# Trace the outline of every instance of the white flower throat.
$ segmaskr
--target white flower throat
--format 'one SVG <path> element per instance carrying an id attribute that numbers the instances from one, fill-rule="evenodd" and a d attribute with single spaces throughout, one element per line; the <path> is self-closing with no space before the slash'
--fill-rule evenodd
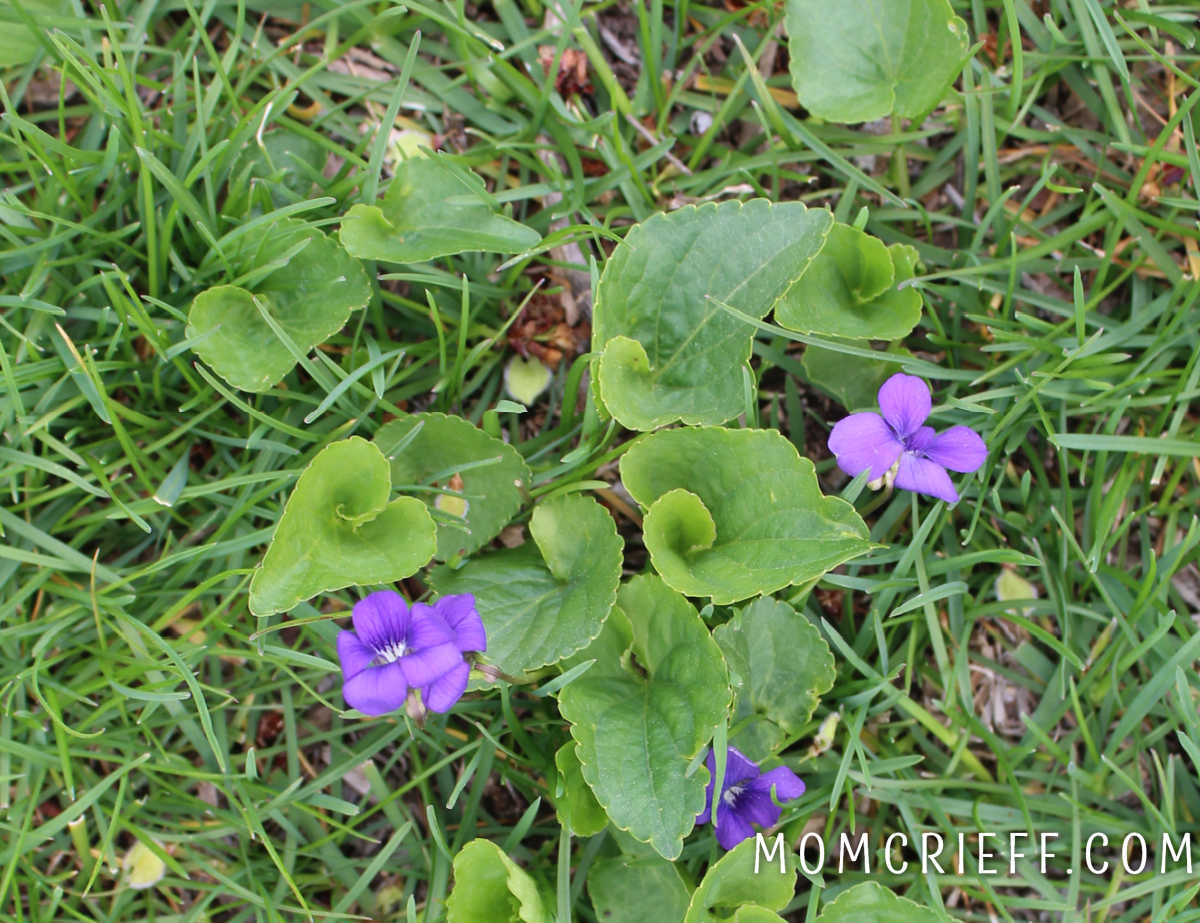
<path id="1" fill-rule="evenodd" d="M 722 800 L 730 807 L 734 807 L 738 798 L 745 788 L 745 784 L 736 784 L 726 789 L 722 796 Z"/>
<path id="2" fill-rule="evenodd" d="M 407 645 L 402 641 L 398 640 L 388 643 L 386 646 L 376 649 L 377 658 L 384 664 L 388 664 L 393 663 L 402 657 L 407 652 Z"/>

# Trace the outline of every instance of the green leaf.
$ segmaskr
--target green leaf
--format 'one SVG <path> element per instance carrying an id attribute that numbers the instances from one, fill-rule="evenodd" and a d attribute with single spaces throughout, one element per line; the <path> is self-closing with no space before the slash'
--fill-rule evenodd
<path id="1" fill-rule="evenodd" d="M 923 907 L 909 900 L 898 896 L 888 889 L 874 882 L 865 882 L 854 886 L 839 894 L 835 900 L 825 906 L 817 918 L 817 923 L 938 923 L 949 919 L 943 911 L 928 907 Z"/>
<path id="2" fill-rule="evenodd" d="M 272 541 L 250 584 L 249 608 L 254 615 L 263 616 L 292 609 L 297 603 L 315 595 L 353 585 L 372 585 L 396 581 L 411 575 L 431 559 L 436 547 L 435 526 L 425 505 L 411 496 L 389 501 L 391 486 L 388 461 L 375 445 L 357 436 L 322 448 L 302 474 L 286 504 Z"/>
<path id="3" fill-rule="evenodd" d="M 969 43 L 966 22 L 954 15 L 948 0 L 840 0 L 836 5 L 820 0 L 787 0 L 786 16 L 792 84 L 801 103 L 816 117 L 843 123 L 871 121 L 892 114 L 915 119 L 932 109 L 941 99 L 963 65 Z"/>
<path id="4" fill-rule="evenodd" d="M 535 247 L 542 239 L 535 230 L 496 213 L 496 203 L 486 191 L 482 178 L 443 155 L 414 157 L 399 162 L 393 178 L 378 205 L 354 205 L 341 221 L 340 241 L 354 257 L 400 263 L 415 263 L 468 251 L 518 253 Z"/>
<path id="5" fill-rule="evenodd" d="M 592 662 L 586 673 L 591 679 L 619 677 L 625 676 L 624 659 L 633 642 L 632 628 L 628 619 L 618 606 L 614 607 L 598 635 L 583 648 L 562 661 L 559 666 L 564 673 L 586 661 Z"/>
<path id="6" fill-rule="evenodd" d="M 712 865 L 693 894 L 683 923 L 713 923 L 733 919 L 757 921 L 772 918 L 755 912 L 749 916 L 736 917 L 737 910 L 745 905 L 756 905 L 767 911 L 780 910 L 790 902 L 795 892 L 796 873 L 794 856 L 781 841 L 779 848 L 783 851 L 785 872 L 779 872 L 779 853 L 774 853 L 774 861 L 768 861 L 759 850 L 759 871 L 755 872 L 757 839 L 753 837 L 743 841 Z M 765 838 L 769 851 L 775 847 L 775 838 Z"/>
<path id="7" fill-rule="evenodd" d="M 621 573 L 623 543 L 608 512 L 590 497 L 569 493 L 538 504 L 533 513 L 529 529 L 533 540 L 515 549 L 505 549 L 471 560 L 457 570 L 442 566 L 431 573 L 432 583 L 439 594 L 473 593 L 487 633 L 489 660 L 511 675 L 558 661 L 588 644 L 597 634 L 613 606 Z"/>
<path id="8" fill-rule="evenodd" d="M 528 485 L 532 475 L 518 452 L 508 444 L 487 434 L 463 418 L 433 412 L 405 415 L 380 427 L 373 440 L 390 462 L 393 485 L 428 485 L 436 478 L 436 485 L 456 493 L 418 493 L 434 509 L 438 530 L 437 558 L 444 561 L 458 554 L 469 554 L 493 539 L 521 508 L 522 500 L 521 488 Z"/>
<path id="9" fill-rule="evenodd" d="M 734 695 L 733 724 L 748 722 L 730 742 L 757 763 L 775 752 L 787 739 L 796 735 L 810 719 L 822 694 L 832 688 L 835 676 L 834 660 L 828 644 L 809 620 L 786 603 L 767 598 L 761 598 L 744 607 L 728 622 L 718 627 L 713 634 L 729 666 Z"/>
<path id="10" fill-rule="evenodd" d="M 730 697 L 726 669 L 721 653 L 693 606 L 652 575 L 640 575 L 622 586 L 605 634 L 621 634 L 626 623 L 632 645 L 619 664 L 597 665 L 559 693 L 560 711 L 570 723 L 584 777 L 613 824 L 654 847 L 663 856 L 672 860 L 681 853 L 683 836 L 693 828 L 695 817 L 704 807 L 708 771 L 700 764 L 689 777 L 688 766 L 710 739 L 716 724 L 723 719 Z"/>
<path id="11" fill-rule="evenodd" d="M 231 285 L 220 285 L 201 292 L 192 303 L 188 316 L 187 337 L 198 339 L 191 348 L 229 384 L 246 391 L 263 392 L 278 383 L 294 366 L 297 358 L 262 315 L 264 309 L 303 354 L 341 329 L 353 310 L 363 307 L 370 298 L 370 286 L 361 264 L 321 232 L 293 219 L 282 219 L 259 234 L 240 236 L 225 252 L 238 274 L 248 274 L 279 263 L 250 289 Z"/>
<path id="12" fill-rule="evenodd" d="M 559 774 L 559 784 L 564 792 L 554 800 L 560 824 L 568 828 L 577 836 L 592 836 L 607 827 L 608 818 L 583 779 L 581 767 L 572 742 L 561 746 L 555 755 L 555 764 Z"/>
<path id="13" fill-rule="evenodd" d="M 829 394 L 849 411 L 877 410 L 877 393 L 884 381 L 900 369 L 896 362 L 850 357 L 839 351 L 809 344 L 806 348 L 800 362 L 808 380 Z M 887 347 L 886 354 L 911 357 L 912 353 L 897 342 Z M 848 362 L 853 362 L 854 375 L 846 375 Z"/>
<path id="14" fill-rule="evenodd" d="M 454 887 L 446 902 L 447 923 L 545 923 L 549 919 L 535 881 L 495 844 L 486 839 L 475 839 L 463 846 L 453 861 Z"/>
<path id="15" fill-rule="evenodd" d="M 915 248 L 900 244 L 887 247 L 879 240 L 851 226 L 838 223 L 831 230 L 826 245 L 807 270 L 776 304 L 775 319 L 780 325 L 798 331 L 845 338 L 894 340 L 907 336 L 920 320 L 922 297 L 915 287 L 897 288 L 901 283 L 913 278 L 917 254 Z"/>
<path id="16" fill-rule="evenodd" d="M 620 856 L 596 861 L 588 872 L 587 887 L 597 920 L 607 923 L 665 923 L 682 919 L 689 903 L 689 893 L 675 865 L 657 856 L 642 858 Z"/>
<path id="17" fill-rule="evenodd" d="M 656 570 L 671 587 L 689 596 L 712 597 L 713 603 L 726 604 L 817 578 L 838 565 L 871 549 L 867 527 L 848 502 L 821 495 L 811 460 L 799 456 L 794 446 L 775 430 L 705 428 L 663 430 L 640 438 L 621 459 L 620 470 L 624 486 L 647 511 L 644 522 L 644 540 Z"/>
<path id="18" fill-rule="evenodd" d="M 724 422 L 744 410 L 742 370 L 749 359 L 755 328 L 722 308 L 723 303 L 762 319 L 791 283 L 801 277 L 823 244 L 832 222 L 831 213 L 794 203 L 772 204 L 762 198 L 749 201 L 689 206 L 671 213 L 656 215 L 632 228 L 607 262 L 597 288 L 592 346 L 599 355 L 596 366 L 600 395 L 607 410 L 626 428 L 648 430 L 676 420 L 691 424 Z"/>

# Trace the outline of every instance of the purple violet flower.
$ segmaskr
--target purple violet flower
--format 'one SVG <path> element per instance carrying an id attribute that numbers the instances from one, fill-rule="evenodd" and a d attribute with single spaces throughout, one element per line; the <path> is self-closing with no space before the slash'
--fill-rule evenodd
<path id="1" fill-rule="evenodd" d="M 443 620 L 452 631 L 454 643 L 462 655 L 486 650 L 486 635 L 482 621 L 476 610 L 473 594 L 457 594 L 442 597 L 435 602 L 432 611 Z M 429 710 L 440 713 L 448 710 L 465 692 L 471 667 L 464 659 L 445 674 L 433 682 L 421 687 L 422 701 Z M 429 608 L 418 603 L 413 610 Z"/>
<path id="2" fill-rule="evenodd" d="M 735 748 L 728 747 L 725 774 L 718 806 L 715 830 L 717 840 L 724 849 L 731 850 L 741 842 L 753 835 L 752 822 L 768 828 L 777 823 L 782 812 L 780 807 L 773 801 L 771 793 L 773 786 L 777 798 L 782 801 L 800 797 L 805 792 L 805 783 L 789 768 L 784 765 L 761 774 L 758 766 Z M 706 808 L 696 819 L 696 824 L 708 822 L 711 813 L 716 772 L 715 753 L 710 749 L 706 762 L 710 776 L 706 794 Z"/>
<path id="3" fill-rule="evenodd" d="M 447 711 L 464 692 L 470 667 L 463 659 L 463 650 L 484 649 L 486 642 L 481 621 L 475 612 L 473 598 L 468 595 L 446 597 L 433 606 L 416 603 L 411 609 L 399 594 L 385 589 L 369 595 L 355 604 L 352 615 L 354 631 L 341 631 L 336 642 L 344 678 L 343 695 L 348 705 L 367 715 L 382 715 L 402 707 L 411 689 L 421 689 L 424 705 L 434 711 Z"/>
<path id="4" fill-rule="evenodd" d="M 872 412 L 855 413 L 837 422 L 827 442 L 842 471 L 854 477 L 869 468 L 871 482 L 894 476 L 895 486 L 955 503 L 959 498 L 946 469 L 962 473 L 975 472 L 987 457 L 987 449 L 981 437 L 967 426 L 956 425 L 939 434 L 923 424 L 932 409 L 929 387 L 919 377 L 898 373 L 886 380 L 877 393 L 882 415 Z"/>

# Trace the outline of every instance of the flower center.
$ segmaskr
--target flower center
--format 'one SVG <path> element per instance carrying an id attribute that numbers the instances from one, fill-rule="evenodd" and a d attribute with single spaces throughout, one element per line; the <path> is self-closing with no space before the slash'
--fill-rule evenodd
<path id="1" fill-rule="evenodd" d="M 886 486 L 890 488 L 893 484 L 899 469 L 901 459 L 898 457 L 887 472 L 879 478 L 868 482 L 868 486 L 873 490 L 878 490 Z M 905 444 L 905 452 L 911 454 L 912 453 Z"/>
<path id="2" fill-rule="evenodd" d="M 734 808 L 738 799 L 746 787 L 745 783 L 740 783 L 731 786 L 724 791 L 722 799 L 729 807 Z"/>
<path id="3" fill-rule="evenodd" d="M 402 641 L 397 640 L 390 642 L 386 645 L 376 649 L 377 658 L 383 664 L 389 664 L 394 662 L 401 658 L 407 652 L 407 645 Z"/>

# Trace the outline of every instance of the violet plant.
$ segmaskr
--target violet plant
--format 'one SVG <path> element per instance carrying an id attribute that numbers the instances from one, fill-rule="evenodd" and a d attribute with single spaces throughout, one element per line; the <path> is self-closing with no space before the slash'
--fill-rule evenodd
<path id="1" fill-rule="evenodd" d="M 613 825 L 673 861 L 694 829 L 715 816 L 717 843 L 731 853 L 758 828 L 772 828 L 805 789 L 785 748 L 833 684 L 834 658 L 818 627 L 795 604 L 830 571 L 879 547 L 851 502 L 824 493 L 816 465 L 777 430 L 726 426 L 747 409 L 743 377 L 757 331 L 854 340 L 901 340 L 921 319 L 916 250 L 884 243 L 826 210 L 759 199 L 687 207 L 632 226 L 602 267 L 595 292 L 589 389 L 577 445 L 535 465 L 502 440 L 496 409 L 483 414 L 484 429 L 435 412 L 397 414 L 369 443 L 356 436 L 318 451 L 288 500 L 277 534 L 251 584 L 251 611 L 263 618 L 289 609 L 301 599 L 351 586 L 380 587 L 423 572 L 435 601 L 409 604 L 391 588 L 371 592 L 354 605 L 352 630 L 337 635 L 345 702 L 365 715 L 447 713 L 461 699 L 475 657 L 486 659 L 487 674 L 517 685 L 548 681 L 562 718 L 554 797 L 562 822 L 583 835 Z M 349 258 L 405 263 L 475 249 L 517 253 L 537 244 L 529 229 L 499 213 L 479 180 L 446 155 L 424 153 L 406 160 L 382 198 L 353 206 L 342 221 L 338 243 Z M 954 502 L 959 498 L 945 471 L 974 472 L 987 456 L 981 437 L 962 425 L 938 434 L 925 424 L 932 398 L 923 380 L 901 372 L 879 389 L 881 413 L 856 413 L 833 425 L 828 444 L 842 470 Z M 569 479 L 571 466 L 620 456 L 619 477 L 639 511 L 649 573 L 622 580 L 624 538 L 608 510 Z M 536 915 L 527 886 L 489 846 L 460 852 L 451 907 L 475 906 L 472 879 L 502 872 L 512 897 Z M 255 360 L 247 352 L 207 356 L 235 386 L 263 388 L 286 372 L 289 353 L 267 371 L 225 366 Z M 220 327 L 218 308 L 255 297 L 239 290 L 199 299 L 206 327 Z M 526 540 L 496 548 L 495 538 L 514 522 L 528 529 Z M 716 738 L 731 741 L 719 789 L 712 749 Z M 697 610 L 696 600 L 721 608 L 715 632 Z M 799 657 L 789 665 L 762 655 L 791 647 Z M 326 553 L 315 566 L 307 543 L 315 536 Z M 540 479 L 550 495 L 533 503 L 529 487 Z M 767 758 L 780 764 L 763 774 L 757 764 Z M 934 94 L 932 82 L 909 91 Z M 645 271 L 670 264 L 668 275 Z"/>
<path id="2" fill-rule="evenodd" d="M 193 798 L 225 837 L 236 814 L 266 847 L 244 870 L 216 858 L 192 883 L 210 901 L 215 880 L 277 868 L 278 886 L 237 889 L 255 908 L 313 918 L 311 861 L 346 893 L 329 901 L 330 913 L 391 916 L 401 907 L 358 905 L 364 895 L 404 889 L 407 916 L 452 923 L 617 919 L 630 892 L 653 895 L 645 919 L 776 921 L 805 911 L 819 923 L 888 918 L 899 923 L 946 919 L 925 870 L 906 879 L 929 889 L 929 908 L 872 885 L 842 888 L 835 901 L 797 897 L 796 850 L 819 803 L 853 822 L 858 787 L 904 795 L 903 781 L 935 752 L 982 782 L 958 803 L 1009 788 L 1043 817 L 1066 817 L 1048 777 L 1082 752 L 1097 771 L 1070 773 L 1070 820 L 1087 849 L 1095 805 L 1141 784 L 1179 789 L 1162 816 L 1181 827 L 1196 813 L 1187 760 L 1198 762 L 1185 720 L 1159 778 L 1138 771 L 1158 711 L 1195 718 L 1190 684 L 1199 641 L 1185 615 L 1149 625 L 1154 605 L 1191 597 L 1199 530 L 1181 523 L 1194 495 L 1194 256 L 1188 229 L 1171 218 L 1144 222 L 1146 200 L 1193 212 L 1199 178 L 1188 102 L 1174 100 L 1176 63 L 1136 68 L 1166 77 L 1164 101 L 1132 91 L 1123 51 L 1187 15 L 1051 3 L 1041 21 L 1021 4 L 974 4 L 974 19 L 994 29 L 959 98 L 950 87 L 976 45 L 948 0 L 785 0 L 777 4 L 713 4 L 667 24 L 661 5 L 634 4 L 643 61 L 676 69 L 698 23 L 707 62 L 736 46 L 746 72 L 659 83 L 604 80 L 613 113 L 572 97 L 539 56 L 572 53 L 577 82 L 622 36 L 586 41 L 599 14 L 623 15 L 628 3 L 575 10 L 555 40 L 522 7 L 482 4 L 478 23 L 436 13 L 436 52 L 419 48 L 429 12 L 326 4 L 298 28 L 261 3 L 259 33 L 283 40 L 263 61 L 245 29 L 243 4 L 120 20 L 57 16 L 40 35 L 27 28 L 47 3 L 19 5 L 20 72 L 6 72 L 5 144 L 15 165 L 5 207 L 0 407 L 5 472 L 20 473 L 0 511 L 7 624 L 0 795 L 14 838 L 0 896 L 31 913 L 103 895 L 96 881 L 126 848 L 125 881 L 130 889 L 176 888 L 188 868 L 204 868 L 205 819 L 179 831 L 142 807 L 144 778 L 174 778 L 171 799 Z M 268 709 L 235 688 L 219 691 L 232 669 L 251 669 L 226 642 L 213 640 L 229 597 L 245 592 L 290 728 L 319 713 L 308 743 L 247 722 Z M 1058 140 L 1087 140 L 1107 119 L 1135 166 L 1105 161 L 1105 145 L 1052 145 L 1040 178 L 982 148 L 988 126 L 1021 143 L 1061 127 L 1045 104 L 1052 73 L 1099 116 Z M 1080 876 L 1061 886 L 1126 917 L 1184 913 L 1132 872 L 1120 892 Z M 1018 551 L 1011 498 L 1062 488 L 1042 517 L 1071 541 Z M 931 196 L 960 197 L 973 264 L 920 233 Z M 323 68 L 367 35 L 392 81 L 382 95 L 349 70 L 322 82 Z M 1016 288 L 1026 269 L 1041 273 L 1052 253 L 1075 272 L 1074 303 L 1044 288 L 1022 318 Z M 863 168 L 853 135 L 829 124 L 891 119 L 889 173 Z M 1057 457 L 1013 463 L 1023 400 L 1036 406 Z M 1159 457 L 1153 468 L 1133 461 L 1075 488 L 1066 452 Z M 407 144 L 397 151 L 386 122 L 421 110 L 447 150 Z M 80 625 L 103 644 L 103 654 L 62 682 L 65 642 Z M 797 194 L 790 163 L 837 156 L 835 181 Z M 787 74 L 765 66 L 778 31 L 742 43 L 773 6 L 786 28 Z M 977 672 L 970 655 L 1005 613 L 1015 646 Z M 990 371 L 956 347 L 972 324 L 1009 353 Z M 958 120 L 964 141 L 920 159 L 930 167 L 917 184 L 906 158 Z M 678 105 L 704 106 L 692 163 L 670 153 L 685 119 Z M 519 821 L 484 806 L 485 785 L 501 778 L 523 800 Z M 735 102 L 753 93 L 766 143 L 733 129 Z M 1057 561 L 1083 580 L 1045 581 L 1047 592 L 1014 573 Z M 982 620 L 970 567 L 1003 567 Z M 876 759 L 893 713 L 913 730 L 908 748 Z M 162 427 L 136 400 L 185 412 L 211 402 L 180 426 Z M 131 612 L 135 599 L 177 594 L 153 626 Z M 58 65 L 59 116 L 29 94 Z M 387 835 L 354 844 L 337 864 L 351 816 Z M 787 849 L 764 875 L 751 861 L 769 834 Z M 1011 761 L 976 756 L 978 740 L 1009 735 Z M 997 690 L 1000 718 L 975 715 L 980 681 Z M 718 170 L 704 151 L 720 133 L 737 139 Z M 1127 690 L 1121 674 L 1167 666 L 1140 692 Z M 1114 294 L 1130 283 L 1134 319 L 1116 323 Z M 1157 575 L 1137 586 L 1121 569 L 1141 555 Z M 526 184 L 545 137 L 562 151 Z M 927 313 L 926 291 L 962 312 L 947 319 Z M 723 50 L 706 42 L 736 20 L 740 40 Z M 351 145 L 317 143 L 326 124 L 352 133 Z M 1021 268 L 1009 244 L 1033 233 L 1033 256 Z M 961 381 L 1009 377 L 962 401 Z M 17 862 L 32 843 L 55 851 L 47 864 Z M 1107 421 L 1076 411 L 1116 393 Z M 1034 886 L 1041 907 L 1062 881 L 1044 873 Z M 1051 356 L 1034 376 L 1009 370 L 1032 355 Z M 106 537 L 124 519 L 143 534 L 117 542 Z M 145 592 L 172 564 L 204 561 Z M 908 803 L 899 808 L 910 831 L 929 821 Z M 1137 99 L 1151 118 L 1126 119 L 1121 100 Z M 956 286 L 963 273 L 1003 307 Z M 1125 503 L 1133 483 L 1151 485 L 1147 502 Z M 304 664 L 303 693 L 290 688 L 289 664 Z M 1089 580 L 1096 610 L 1070 597 Z M 953 552 L 990 529 L 997 542 Z M 109 918 L 131 911 L 115 890 Z"/>
<path id="3" fill-rule="evenodd" d="M 370 443 L 355 436 L 319 451 L 289 498 L 278 532 L 251 584 L 251 609 L 261 616 L 288 609 L 299 598 L 351 586 L 380 586 L 409 577 L 436 558 L 428 576 L 435 602 L 409 604 L 394 590 L 373 591 L 354 606 L 353 627 L 336 638 L 346 704 L 366 715 L 445 713 L 463 696 L 474 657 L 485 656 L 487 675 L 520 684 L 562 672 L 559 709 L 574 743 L 559 750 L 560 816 L 578 830 L 599 830 L 611 822 L 673 861 L 687 837 L 713 811 L 713 757 L 688 771 L 724 725 L 732 744 L 716 810 L 716 841 L 727 850 L 781 818 L 781 805 L 805 791 L 787 760 L 766 774 L 757 770 L 807 719 L 833 681 L 829 645 L 803 614 L 783 601 L 764 608 L 747 601 L 807 585 L 874 548 L 868 526 L 848 501 L 824 494 L 814 464 L 777 431 L 723 427 L 739 411 L 743 391 L 730 378 L 749 354 L 756 328 L 748 321 L 771 313 L 790 328 L 834 336 L 901 336 L 920 320 L 920 294 L 894 291 L 914 272 L 914 256 L 835 221 L 829 212 L 760 200 L 690 208 L 654 217 L 632 229 L 603 268 L 597 292 L 590 416 L 575 454 L 582 458 L 610 447 L 615 430 L 599 426 L 601 409 L 640 435 L 620 447 L 620 477 L 643 514 L 643 538 L 654 574 L 621 581 L 623 539 L 610 515 L 595 499 L 574 490 L 530 505 L 526 485 L 535 474 L 496 436 L 439 414 L 409 413 L 382 427 Z M 855 413 L 833 425 L 829 443 L 840 468 L 953 502 L 959 498 L 945 470 L 976 471 L 987 454 L 981 437 L 962 425 L 938 434 L 925 424 L 932 398 L 923 380 L 901 372 L 888 379 L 878 393 L 882 413 Z M 373 212 L 360 211 L 343 227 L 342 244 L 386 260 L 389 251 Z M 687 241 L 674 283 L 646 281 L 643 262 L 669 258 Z M 512 518 L 528 516 L 529 538 L 516 548 L 489 547 Z M 741 607 L 713 633 L 692 602 Z M 765 663 L 760 651 L 800 643 L 805 654 L 794 666 Z M 407 200 L 389 192 L 388 221 L 401 221 Z M 328 549 L 318 567 L 308 562 L 313 535 Z M 765 687 L 786 669 L 788 698 Z M 431 488 L 393 495 L 394 485 L 423 481 Z M 676 419 L 687 426 L 653 432 Z"/>
<path id="4" fill-rule="evenodd" d="M 777 431 L 723 427 L 739 410 L 743 392 L 730 379 L 750 353 L 755 319 L 770 313 L 793 329 L 836 335 L 902 335 L 920 320 L 920 295 L 894 292 L 914 272 L 914 256 L 835 221 L 829 212 L 760 200 L 681 209 L 633 228 L 603 268 L 594 317 L 592 410 L 575 453 L 582 458 L 610 447 L 615 430 L 599 426 L 601 408 L 639 436 L 620 447 L 620 478 L 643 512 L 642 537 L 654 573 L 621 581 L 623 539 L 609 513 L 594 498 L 573 490 L 530 505 L 526 484 L 537 475 L 493 434 L 437 413 L 398 416 L 369 442 L 354 436 L 318 452 L 290 496 L 274 540 L 251 582 L 251 609 L 263 617 L 288 608 L 299 598 L 351 586 L 382 586 L 417 574 L 430 560 L 434 603 L 408 603 L 392 589 L 372 592 L 353 606 L 353 627 L 336 638 L 346 704 L 366 715 L 446 713 L 463 696 L 474 657 L 487 657 L 487 675 L 522 684 L 561 672 L 558 707 L 573 742 L 559 750 L 560 815 L 577 830 L 595 832 L 611 822 L 673 861 L 689 835 L 713 811 L 714 757 L 689 771 L 724 725 L 732 745 L 715 812 L 717 842 L 727 850 L 781 818 L 782 806 L 805 790 L 779 748 L 805 722 L 833 681 L 829 646 L 805 615 L 783 601 L 763 608 L 747 601 L 804 586 L 875 548 L 867 524 L 848 501 L 824 494 L 814 464 Z M 922 379 L 899 372 L 879 389 L 880 413 L 854 413 L 833 425 L 829 443 L 840 468 L 953 502 L 959 498 L 945 470 L 975 471 L 987 455 L 981 437 L 962 425 L 938 434 L 925 424 L 932 398 Z M 645 260 L 668 259 L 687 241 L 674 283 L 646 281 Z M 341 237 L 351 252 L 378 229 L 373 212 L 359 211 Z M 517 547 L 489 547 L 513 517 L 528 517 L 529 538 Z M 741 607 L 713 633 L 691 600 Z M 791 667 L 764 662 L 761 652 L 799 643 L 805 655 Z M 406 199 L 390 192 L 386 212 L 400 222 Z M 314 535 L 328 551 L 316 567 L 307 551 Z M 388 242 L 373 238 L 363 253 L 386 259 Z M 783 755 L 783 765 L 759 774 L 756 761 Z M 393 496 L 394 486 L 423 481 L 430 487 Z M 790 695 L 771 693 L 783 668 Z M 687 426 L 653 432 L 676 419 Z M 469 860 L 492 862 L 486 849 Z M 755 232 L 774 235 L 768 248 Z"/>

